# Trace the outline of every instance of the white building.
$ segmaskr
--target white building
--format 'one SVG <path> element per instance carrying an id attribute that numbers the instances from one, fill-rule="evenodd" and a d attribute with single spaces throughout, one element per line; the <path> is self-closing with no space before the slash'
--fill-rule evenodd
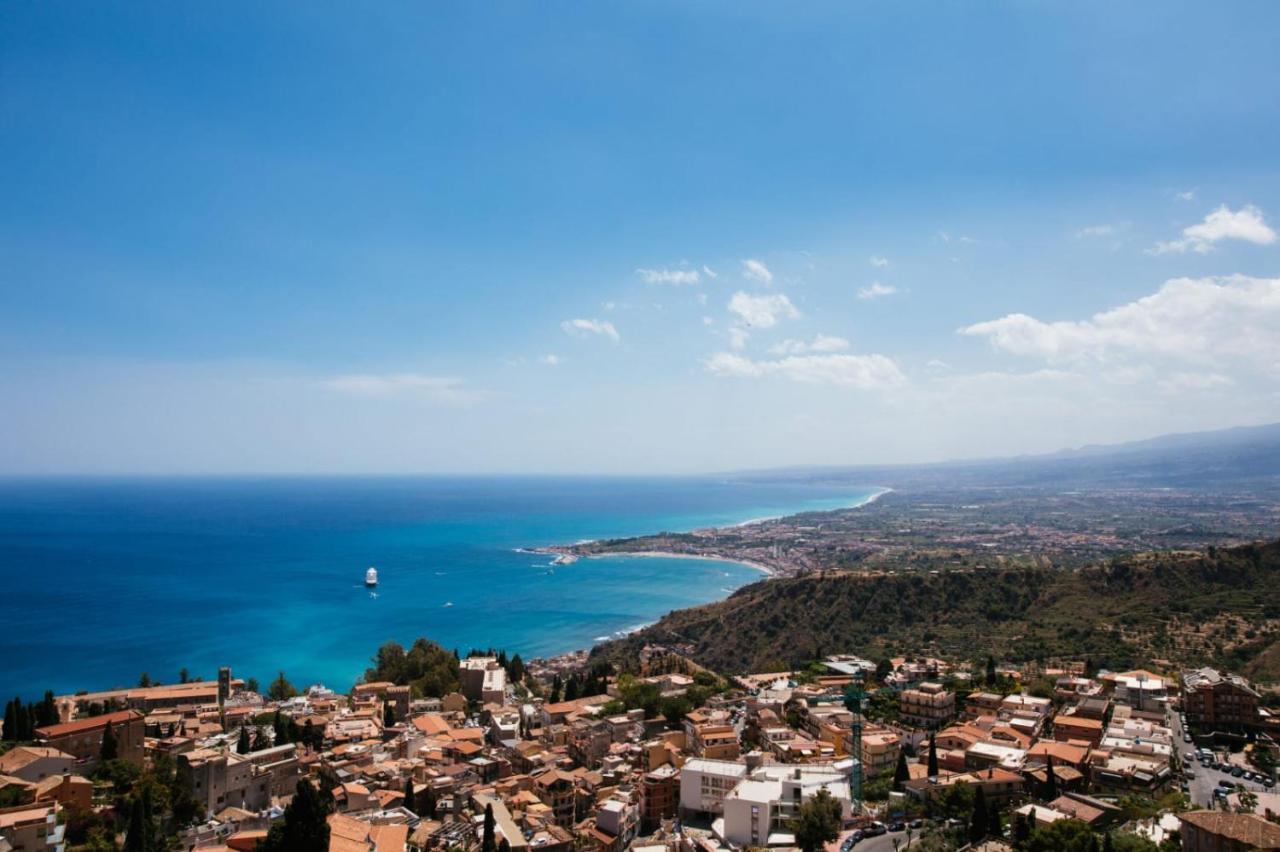
<path id="1" fill-rule="evenodd" d="M 682 814 L 711 815 L 713 832 L 724 842 L 734 846 L 795 845 L 789 827 L 800 805 L 824 788 L 839 802 L 845 821 L 852 817 L 849 778 L 855 761 L 848 759 L 829 764 L 764 764 L 758 754 L 751 754 L 738 761 L 711 760 L 698 758 L 687 761 L 681 769 L 680 805 Z"/>

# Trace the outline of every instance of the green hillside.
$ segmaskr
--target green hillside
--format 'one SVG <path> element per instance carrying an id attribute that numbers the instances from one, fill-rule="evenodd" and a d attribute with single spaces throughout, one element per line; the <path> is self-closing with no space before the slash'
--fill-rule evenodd
<path id="1" fill-rule="evenodd" d="M 725 601 L 671 613 L 654 625 L 624 639 L 600 646 L 595 653 L 621 659 L 632 657 L 645 642 L 688 645 L 697 661 L 724 672 L 760 670 L 780 662 L 794 666 L 833 652 L 853 652 L 878 657 L 894 654 L 924 654 L 1022 661 L 1055 657 L 1088 658 L 1098 666 L 1126 667 L 1164 658 L 1178 664 L 1218 664 L 1266 681 L 1280 680 L 1280 541 L 1202 552 L 1147 553 L 1077 570 L 1045 568 L 944 570 L 935 572 L 829 573 L 763 581 L 739 590 Z"/>

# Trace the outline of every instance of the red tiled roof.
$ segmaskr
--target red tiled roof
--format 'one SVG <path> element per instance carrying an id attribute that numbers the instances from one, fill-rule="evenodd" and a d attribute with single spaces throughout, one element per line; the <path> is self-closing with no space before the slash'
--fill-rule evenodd
<path id="1" fill-rule="evenodd" d="M 52 738 L 92 730 L 104 726 L 108 723 L 115 725 L 143 719 L 143 715 L 138 711 L 130 709 L 77 720 L 70 722 L 36 728 L 35 733 L 41 737 Z"/>

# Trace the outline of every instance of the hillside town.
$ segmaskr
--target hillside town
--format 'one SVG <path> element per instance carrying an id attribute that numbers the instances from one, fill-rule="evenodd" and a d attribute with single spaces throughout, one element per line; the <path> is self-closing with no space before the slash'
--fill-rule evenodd
<path id="1" fill-rule="evenodd" d="M 581 654 L 526 663 L 500 652 L 457 657 L 420 640 L 413 651 L 430 650 L 446 659 L 446 691 L 402 681 L 366 679 L 342 694 L 317 684 L 297 692 L 282 674 L 264 690 L 223 668 L 214 679 L 45 698 L 39 705 L 8 704 L 0 763 L 0 850 L 155 849 L 214 850 L 326 849 L 338 852 L 569 850 L 689 852 L 775 848 L 814 850 L 1104 848 L 1213 850 L 1280 849 L 1280 794 L 1274 789 L 1280 720 L 1253 685 L 1237 675 L 1214 670 L 1093 672 L 1085 660 L 1022 665 L 901 657 L 876 661 L 834 654 L 803 669 L 725 677 L 697 666 L 675 647 L 647 647 L 631 672 L 620 673 Z M 403 655 L 396 645 L 379 658 Z"/>

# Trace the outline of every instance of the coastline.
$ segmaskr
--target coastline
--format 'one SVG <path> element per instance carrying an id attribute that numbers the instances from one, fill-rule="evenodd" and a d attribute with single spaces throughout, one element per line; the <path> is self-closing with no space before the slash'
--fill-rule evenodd
<path id="1" fill-rule="evenodd" d="M 571 545 L 555 545 L 546 547 L 521 549 L 527 552 L 553 556 L 553 564 L 572 564 L 580 559 L 621 558 L 664 558 L 736 563 L 761 572 L 766 581 L 784 575 L 779 568 L 757 561 L 724 554 L 712 553 L 698 554 L 664 550 L 582 552 L 577 549 L 600 540 L 579 541 Z M 884 487 L 856 502 L 845 506 L 795 512 L 788 514 L 756 518 L 726 526 L 701 528 L 707 531 L 734 530 L 804 514 L 846 511 L 871 505 L 886 494 L 893 492 L 894 488 Z M 620 630 L 607 637 L 599 637 L 587 648 L 574 650 L 547 658 L 549 662 L 574 659 L 606 642 L 614 641 L 641 630 L 655 622 Z"/>
<path id="2" fill-rule="evenodd" d="M 742 565 L 761 572 L 770 578 L 778 575 L 776 569 L 762 563 L 735 557 L 685 553 L 655 550 L 643 551 L 613 552 L 584 554 L 573 558 L 599 559 L 604 558 L 668 558 L 733 563 Z"/>

